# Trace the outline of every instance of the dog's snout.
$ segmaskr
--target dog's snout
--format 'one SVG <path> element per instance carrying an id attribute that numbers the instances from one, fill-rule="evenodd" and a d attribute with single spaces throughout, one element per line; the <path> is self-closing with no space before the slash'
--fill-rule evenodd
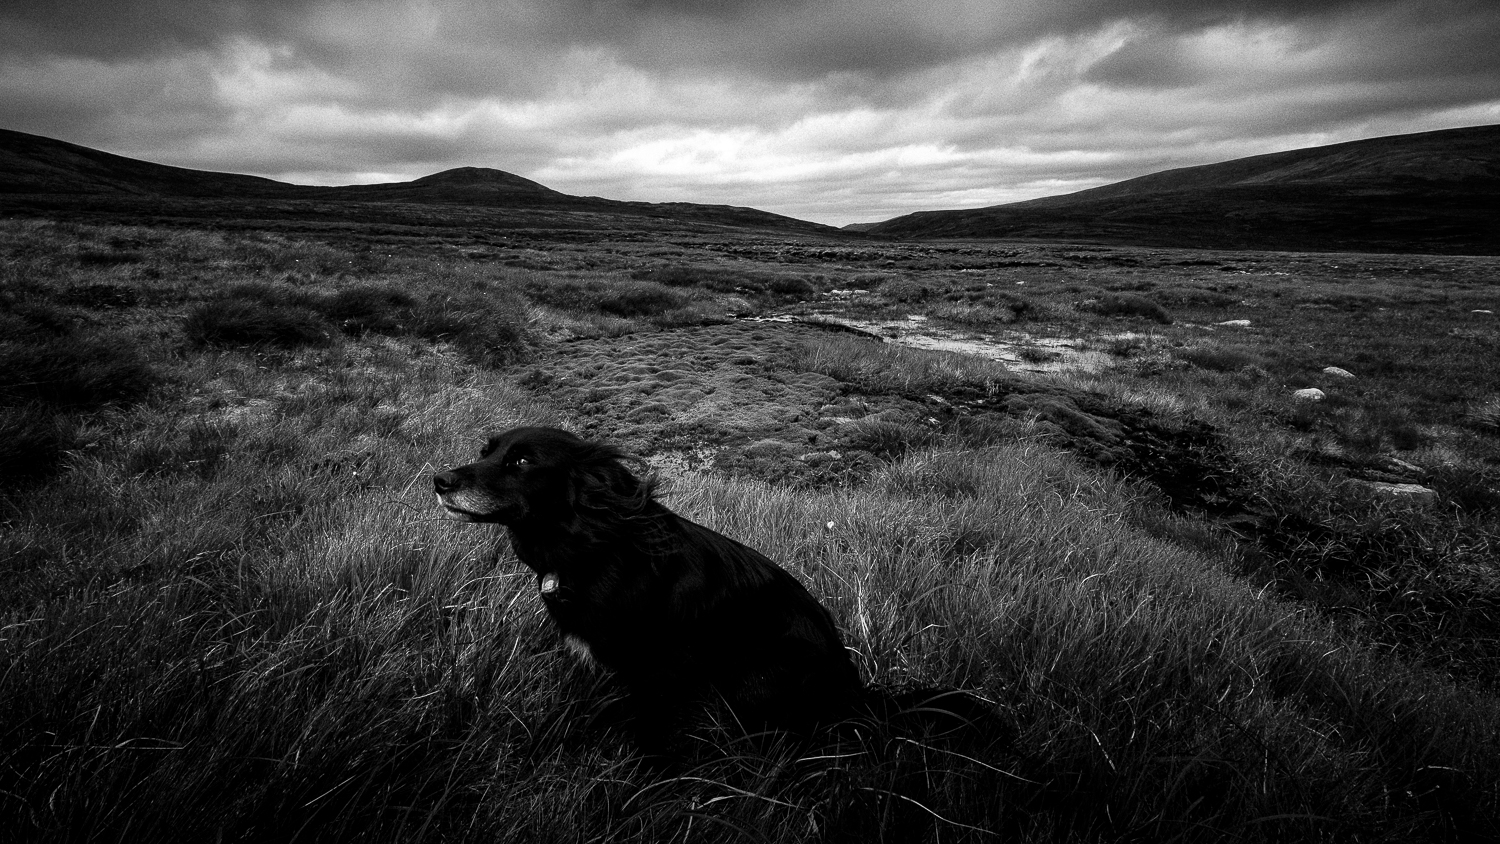
<path id="1" fill-rule="evenodd" d="M 434 490 L 439 494 L 447 493 L 455 489 L 459 486 L 459 480 L 456 474 L 450 470 L 433 475 Z"/>

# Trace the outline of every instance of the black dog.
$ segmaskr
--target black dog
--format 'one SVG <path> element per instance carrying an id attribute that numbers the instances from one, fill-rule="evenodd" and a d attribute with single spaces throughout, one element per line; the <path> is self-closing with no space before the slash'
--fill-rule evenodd
<path id="1" fill-rule="evenodd" d="M 672 512 L 653 498 L 654 484 L 631 473 L 620 450 L 552 428 L 520 427 L 491 437 L 477 461 L 433 476 L 437 497 L 451 519 L 504 524 L 519 560 L 535 572 L 541 597 L 568 645 L 581 656 L 605 666 L 622 681 L 634 703 L 637 738 L 647 745 L 664 742 L 694 706 L 721 700 L 744 726 L 804 732 L 874 709 L 890 710 L 937 698 L 936 709 L 964 723 L 983 702 L 959 693 L 909 692 L 898 697 L 865 690 L 827 610 L 791 575 L 755 550 Z"/>

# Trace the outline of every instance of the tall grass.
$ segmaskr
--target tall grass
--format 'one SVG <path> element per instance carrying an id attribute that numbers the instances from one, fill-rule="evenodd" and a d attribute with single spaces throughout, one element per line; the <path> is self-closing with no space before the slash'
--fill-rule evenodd
<path id="1" fill-rule="evenodd" d="M 162 381 L 161 375 L 126 338 L 114 332 L 78 328 L 68 312 L 40 297 L 0 297 L 0 326 L 7 334 L 0 342 L 0 489 L 23 485 L 51 474 L 76 442 L 80 417 L 92 411 L 129 405 L 144 400 Z"/>
<path id="2" fill-rule="evenodd" d="M 962 386 L 976 386 L 991 392 L 1016 383 L 1016 377 L 1004 364 L 975 356 L 955 353 L 935 353 L 888 344 L 874 345 L 864 340 L 834 336 L 810 340 L 806 346 L 806 353 L 797 360 L 788 364 L 802 370 L 820 373 L 872 391 L 922 393 Z"/>
<path id="3" fill-rule="evenodd" d="M 1105 316 L 1116 317 L 1138 317 L 1162 324 L 1168 324 L 1173 321 L 1172 316 L 1162 305 L 1144 296 L 1128 292 L 1106 292 L 1098 295 L 1095 299 L 1085 302 L 1080 308 Z"/>
<path id="4" fill-rule="evenodd" d="M 0 277 L 21 292 L 7 318 L 27 328 L 16 362 L 99 316 L 66 293 L 98 282 L 134 292 L 109 305 L 116 356 L 87 343 L 60 376 L 8 376 L 1 424 L 65 442 L 47 483 L 0 491 L 0 814 L 8 840 L 220 840 L 875 841 L 1445 840 L 1500 835 L 1500 702 L 1483 684 L 1460 682 L 1374 646 L 1364 626 L 1338 623 L 1243 580 L 1229 540 L 1181 541 L 1192 525 L 1131 488 L 1025 439 L 1025 423 L 979 416 L 947 440 L 896 425 L 857 431 L 890 459 L 857 486 L 807 490 L 686 472 L 671 479 L 669 505 L 782 561 L 830 607 L 870 682 L 954 685 L 988 697 L 1020 731 L 1015 748 L 917 742 L 880 723 L 831 732 L 803 745 L 702 724 L 696 751 L 671 769 L 647 764 L 603 725 L 612 686 L 563 656 L 526 575 L 493 530 L 437 519 L 428 489 L 432 470 L 471 458 L 484 432 L 523 421 L 566 424 L 570 418 L 516 386 L 503 364 L 531 344 L 525 274 L 275 236 L 12 223 L 0 224 Z M 1012 376 L 996 363 L 828 338 L 794 364 L 873 392 L 1003 391 Z M 183 321 L 197 307 L 228 300 L 307 309 L 335 331 L 327 345 L 184 344 Z M 667 278 L 617 292 L 634 295 L 697 295 Z M 1388 559 L 1417 557 L 1425 535 L 1405 535 Z M 131 359 L 139 367 L 96 378 L 92 369 Z M 1319 516 L 1303 496 L 1276 505 Z M 1192 377 L 1233 379 L 1208 365 Z"/>
<path id="5" fill-rule="evenodd" d="M 675 478 L 674 506 L 781 559 L 830 605 L 869 680 L 952 684 L 990 696 L 1020 725 L 1022 757 L 1006 752 L 916 746 L 878 733 L 813 750 L 736 742 L 725 732 L 684 772 L 645 769 L 618 740 L 589 735 L 584 725 L 602 693 L 597 681 L 565 663 L 538 613 L 532 585 L 485 529 L 435 520 L 421 479 L 352 491 L 331 478 L 318 482 L 295 514 L 262 492 L 290 479 L 261 479 L 261 493 L 237 499 L 227 490 L 249 479 L 230 471 L 200 493 L 233 519 L 273 518 L 278 527 L 212 561 L 178 553 L 178 572 L 116 582 L 15 610 L 7 621 L 0 701 L 9 798 L 25 838 L 120 837 L 147 839 L 364 837 L 379 840 L 518 837 L 558 840 L 663 840 L 699 832 L 785 841 L 870 835 L 937 841 L 1008 830 L 1018 840 L 1202 837 L 1210 830 L 1262 840 L 1440 832 L 1440 824 L 1495 817 L 1496 705 L 1384 661 L 1291 607 L 1268 601 L 1201 559 L 1138 534 L 1110 514 L 1132 505 L 1124 493 L 1045 450 L 1008 448 L 965 454 L 924 452 L 894 465 L 866 489 L 809 494 L 703 476 Z M 412 402 L 453 422 L 480 422 L 479 397 L 445 389 Z M 143 486 L 134 498 L 183 516 L 176 529 L 194 531 L 183 499 Z"/>

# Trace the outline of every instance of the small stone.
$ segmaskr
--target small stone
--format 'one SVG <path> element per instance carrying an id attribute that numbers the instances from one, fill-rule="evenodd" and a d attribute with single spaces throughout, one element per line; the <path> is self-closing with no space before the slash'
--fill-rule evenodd
<path id="1" fill-rule="evenodd" d="M 1334 366 L 1330 366 L 1321 370 L 1324 374 L 1340 378 L 1351 379 L 1355 378 L 1354 374 L 1342 368 Z"/>
<path id="2" fill-rule="evenodd" d="M 1374 491 L 1400 501 L 1423 505 L 1434 503 L 1438 494 L 1432 489 L 1417 484 L 1405 483 L 1368 482 L 1368 486 Z"/>
<path id="3" fill-rule="evenodd" d="M 1251 323 L 1250 319 L 1234 319 L 1215 323 L 1216 325 L 1230 327 L 1250 327 Z"/>
<path id="4" fill-rule="evenodd" d="M 1321 401 L 1326 398 L 1326 394 L 1321 389 L 1315 388 L 1305 388 L 1294 391 L 1293 396 L 1296 399 L 1302 401 Z"/>
<path id="5" fill-rule="evenodd" d="M 1423 471 L 1420 467 L 1408 462 L 1395 457 L 1387 455 L 1381 458 L 1380 462 L 1383 468 L 1391 472 L 1413 475 L 1419 474 Z"/>

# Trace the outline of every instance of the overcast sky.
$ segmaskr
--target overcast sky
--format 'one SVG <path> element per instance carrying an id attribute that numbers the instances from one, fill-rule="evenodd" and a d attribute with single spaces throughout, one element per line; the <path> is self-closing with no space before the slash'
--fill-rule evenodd
<path id="1" fill-rule="evenodd" d="M 914 210 L 975 207 L 1078 190 L 1172 167 L 1354 139 L 1500 121 L 1500 2 L 1491 0 L 547 0 L 3 0 L 0 4 L 0 125 L 161 163 L 261 175 L 299 183 L 342 184 L 405 180 L 456 166 L 494 166 L 567 192 L 621 199 L 742 204 L 835 225 L 884 219 Z"/>

